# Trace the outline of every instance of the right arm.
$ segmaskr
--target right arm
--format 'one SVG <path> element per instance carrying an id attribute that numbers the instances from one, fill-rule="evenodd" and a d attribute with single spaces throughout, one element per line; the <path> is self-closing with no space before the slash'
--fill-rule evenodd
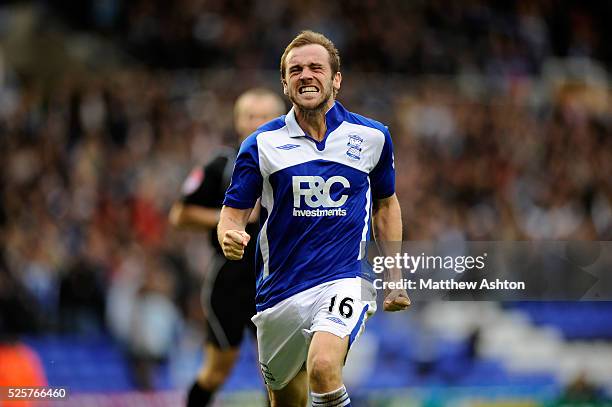
<path id="1" fill-rule="evenodd" d="M 172 226 L 182 229 L 201 230 L 209 230 L 215 228 L 219 222 L 221 210 L 216 208 L 210 208 L 192 204 L 188 204 L 177 200 L 172 207 L 169 216 L 169 221 Z M 258 221 L 260 208 L 258 203 L 251 213 L 247 223 L 254 223 Z"/>
<path id="2" fill-rule="evenodd" d="M 219 207 L 219 201 L 223 198 L 219 196 L 222 183 L 221 172 L 227 163 L 227 159 L 223 156 L 219 155 L 204 167 L 197 167 L 193 169 L 185 180 L 181 189 L 182 193 L 181 198 L 174 202 L 171 208 L 168 218 L 170 224 L 177 228 L 204 231 L 212 229 L 218 224 L 220 210 Z"/>
<path id="3" fill-rule="evenodd" d="M 252 135 L 243 142 L 234 166 L 231 183 L 225 195 L 224 205 L 221 211 L 217 232 L 219 242 L 226 258 L 230 260 L 237 260 L 243 257 L 245 248 L 251 237 L 244 231 L 252 211 L 257 204 L 257 200 L 261 195 L 263 180 L 259 166 L 256 136 Z"/>
<path id="4" fill-rule="evenodd" d="M 250 239 L 250 235 L 245 232 L 245 228 L 248 222 L 252 208 L 242 209 L 238 209 L 227 206 L 223 206 L 221 211 L 220 218 L 217 228 L 217 236 L 225 257 L 231 260 L 238 260 L 242 258 L 244 254 L 244 250 Z"/>
<path id="5" fill-rule="evenodd" d="M 180 228 L 198 230 L 208 230 L 214 228 L 218 223 L 220 215 L 220 210 L 215 208 L 209 208 L 177 201 L 173 205 L 170 212 L 169 217 L 170 224 L 175 227 Z"/>

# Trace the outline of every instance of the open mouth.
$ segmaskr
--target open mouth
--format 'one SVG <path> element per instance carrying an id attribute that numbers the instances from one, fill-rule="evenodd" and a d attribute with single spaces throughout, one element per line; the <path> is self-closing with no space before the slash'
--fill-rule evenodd
<path id="1" fill-rule="evenodd" d="M 320 90 L 316 87 L 314 86 L 303 86 L 299 88 L 299 92 L 300 94 L 311 93 L 316 93 Z"/>

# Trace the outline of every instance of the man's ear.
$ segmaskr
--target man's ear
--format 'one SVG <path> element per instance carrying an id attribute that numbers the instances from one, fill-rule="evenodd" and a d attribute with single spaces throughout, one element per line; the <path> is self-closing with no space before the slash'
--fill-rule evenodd
<path id="1" fill-rule="evenodd" d="M 332 85 L 336 92 L 337 93 L 340 89 L 342 80 L 342 76 L 340 72 L 337 72 L 334 76 L 333 78 Z"/>
<path id="2" fill-rule="evenodd" d="M 283 93 L 288 96 L 288 89 L 286 81 L 283 79 L 281 79 L 281 81 L 283 88 Z"/>

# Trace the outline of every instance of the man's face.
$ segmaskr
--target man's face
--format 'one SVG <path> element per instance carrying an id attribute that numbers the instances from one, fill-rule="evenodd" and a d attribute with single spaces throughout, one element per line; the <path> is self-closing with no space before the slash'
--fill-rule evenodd
<path id="1" fill-rule="evenodd" d="M 240 143 L 260 126 L 284 113 L 280 108 L 285 108 L 279 105 L 279 101 L 274 97 L 267 95 L 247 95 L 240 99 L 236 108 L 235 121 L 235 128 L 240 138 Z"/>
<path id="2" fill-rule="evenodd" d="M 315 43 L 292 49 L 287 56 L 285 64 L 285 76 L 283 80 L 284 93 L 289 97 L 292 103 L 302 110 L 315 110 L 331 106 L 334 96 L 333 89 L 340 90 L 341 78 L 340 73 L 332 73 L 327 50 L 322 46 Z"/>

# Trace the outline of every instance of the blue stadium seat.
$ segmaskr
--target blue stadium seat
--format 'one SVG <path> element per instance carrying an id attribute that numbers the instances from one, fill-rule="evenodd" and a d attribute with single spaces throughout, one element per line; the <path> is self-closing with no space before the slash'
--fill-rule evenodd
<path id="1" fill-rule="evenodd" d="M 71 391 L 78 392 L 105 391 L 118 391 L 133 390 L 127 362 L 119 347 L 109 336 L 85 337 L 74 335 L 49 335 L 42 337 L 33 337 L 25 338 L 25 341 L 37 351 L 43 364 L 50 385 L 60 385 L 69 386 Z M 169 388 L 169 379 L 163 379 L 163 373 L 159 380 L 161 388 Z"/>
<path id="2" fill-rule="evenodd" d="M 557 302 L 522 302 L 508 303 L 507 306 L 521 311 L 529 316 L 532 322 L 538 325 L 552 326 L 558 329 L 563 334 L 566 339 L 579 340 L 612 339 L 612 302 L 595 301 L 577 302 L 568 302 L 561 301 Z"/>

